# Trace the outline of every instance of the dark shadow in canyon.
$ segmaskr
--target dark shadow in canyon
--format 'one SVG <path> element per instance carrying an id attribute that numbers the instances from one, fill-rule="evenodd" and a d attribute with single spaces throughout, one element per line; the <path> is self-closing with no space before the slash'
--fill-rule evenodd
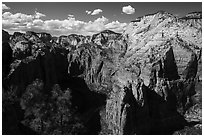
<path id="1" fill-rule="evenodd" d="M 100 108 L 106 104 L 106 95 L 97 93 L 93 91 L 90 91 L 90 90 L 85 82 L 82 78 L 76 77 L 72 77 L 68 79 L 67 84 L 68 82 L 67 86 L 71 89 L 72 97 L 72 106 L 77 108 L 77 113 L 81 113 L 80 114 L 85 125 L 87 129 L 87 134 L 97 134 L 99 133 L 101 129 L 100 118 Z"/>
<path id="2" fill-rule="evenodd" d="M 183 128 L 188 125 L 187 121 L 184 118 L 184 117 L 177 112 L 175 101 L 176 101 L 176 97 L 172 94 L 168 99 L 166 102 L 165 100 L 154 91 L 151 90 L 147 87 L 145 87 L 145 91 L 146 97 L 145 103 L 146 107 L 141 107 L 138 103 L 134 97 L 134 95 L 130 92 L 129 96 L 129 101 L 127 102 L 130 106 L 127 110 L 126 124 L 125 125 L 124 130 L 124 134 L 129 135 L 127 134 L 148 135 L 170 135 L 174 133 L 175 131 L 183 129 Z"/>

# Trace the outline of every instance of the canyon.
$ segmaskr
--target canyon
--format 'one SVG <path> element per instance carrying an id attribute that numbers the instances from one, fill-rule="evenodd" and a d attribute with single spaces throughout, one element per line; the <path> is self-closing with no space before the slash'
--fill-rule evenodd
<path id="1" fill-rule="evenodd" d="M 12 35 L 2 29 L 2 72 L 3 112 L 2 116 L 3 126 L 3 134 L 41 134 L 22 123 L 25 117 L 25 113 L 20 103 L 20 101 L 31 83 L 37 79 L 42 80 L 43 86 L 41 91 L 43 95 L 51 96 L 51 92 L 54 85 L 58 84 L 62 90 L 70 89 L 71 93 L 71 107 L 76 109 L 74 115 L 78 116 L 86 129 L 82 134 L 104 134 L 123 135 L 136 134 L 140 135 L 159 134 L 173 134 L 177 131 L 181 130 L 190 125 L 197 125 L 201 126 L 202 116 L 201 104 L 202 98 L 202 24 L 202 12 L 196 12 L 190 13 L 183 17 L 179 18 L 171 14 L 164 11 L 158 11 L 158 12 L 137 18 L 131 22 L 123 33 L 117 33 L 110 30 L 105 30 L 91 36 L 86 36 L 74 34 L 66 36 L 53 37 L 47 33 L 37 33 L 29 31 L 25 33 L 16 32 Z M 190 111 L 198 111 L 195 119 L 190 118 Z M 12 95 L 16 97 L 13 100 L 8 97 Z"/>

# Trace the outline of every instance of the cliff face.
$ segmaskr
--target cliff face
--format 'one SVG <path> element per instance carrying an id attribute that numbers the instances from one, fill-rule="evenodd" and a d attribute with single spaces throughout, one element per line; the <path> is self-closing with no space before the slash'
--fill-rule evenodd
<path id="1" fill-rule="evenodd" d="M 131 64 L 129 68 L 129 77 L 136 77 L 134 78 L 127 78 L 128 74 L 122 72 L 118 72 L 127 77 L 120 79 L 125 76 L 117 76 L 117 81 L 119 81 L 118 87 L 116 91 L 112 93 L 111 99 L 107 99 L 106 110 L 106 119 L 108 124 L 108 128 L 115 134 L 150 134 L 153 132 L 161 133 L 164 127 L 163 131 L 172 132 L 167 129 L 173 129 L 185 125 L 185 121 L 181 117 L 182 114 L 186 112 L 187 106 L 191 103 L 186 100 L 195 94 L 195 78 L 197 74 L 198 66 L 198 60 L 202 46 L 201 45 L 202 42 L 200 26 L 201 18 L 188 17 L 187 20 L 194 23 L 193 26 L 183 21 L 166 12 L 159 12 L 157 13 L 141 17 L 130 23 L 123 35 L 128 38 L 128 47 L 123 59 L 123 68 Z M 127 94 L 131 98 L 135 97 L 134 101 L 129 102 L 128 108 L 124 105 L 125 110 L 122 107 L 124 103 L 123 100 Z M 126 94 L 122 94 L 125 86 L 127 86 L 129 81 L 132 88 L 128 88 L 132 93 Z M 137 78 L 142 79 L 143 86 L 140 88 Z M 139 119 L 135 117 L 137 114 L 144 117 Z M 153 126 L 155 121 L 158 125 L 157 127 Z M 143 101 L 143 105 L 139 105 L 139 102 Z M 135 91 L 133 87 L 137 87 Z M 132 75 L 135 73 L 136 76 Z"/>
<path id="2" fill-rule="evenodd" d="M 157 13 L 140 17 L 130 23 L 123 34 L 116 33 L 108 30 L 103 31 L 90 37 L 79 35 L 60 36 L 54 40 L 50 34 L 30 32 L 22 33 L 14 33 L 8 41 L 8 34 L 3 30 L 3 40 L 8 43 L 2 45 L 3 57 L 3 86 L 5 90 L 12 86 L 16 89 L 16 95 L 20 98 L 25 91 L 26 87 L 36 79 L 41 79 L 44 83 L 43 93 L 48 94 L 54 84 L 59 84 L 62 89 L 71 88 L 73 98 L 72 101 L 73 106 L 77 111 L 87 128 L 87 134 L 171 134 L 176 130 L 182 128 L 187 124 L 183 116 L 188 109 L 192 102 L 191 98 L 196 94 L 195 87 L 196 80 L 201 72 L 201 47 L 202 40 L 201 36 L 202 32 L 200 13 L 192 13 L 184 17 L 179 19 L 168 13 L 164 12 L 157 12 Z"/>
<path id="3" fill-rule="evenodd" d="M 9 33 L 3 30 L 2 31 L 2 41 L 4 42 L 8 42 L 10 37 Z"/>
<path id="4" fill-rule="evenodd" d="M 7 76 L 10 70 L 10 65 L 12 61 L 12 50 L 8 42 L 9 42 L 10 35 L 9 34 L 9 33 L 3 30 L 2 31 L 2 76 L 3 78 Z"/>

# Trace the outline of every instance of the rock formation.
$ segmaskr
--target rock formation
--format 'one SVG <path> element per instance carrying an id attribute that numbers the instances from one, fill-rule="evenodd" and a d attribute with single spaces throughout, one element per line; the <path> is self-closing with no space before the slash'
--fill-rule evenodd
<path id="1" fill-rule="evenodd" d="M 63 35 L 61 36 L 57 39 L 57 43 L 59 43 L 61 45 L 66 46 L 64 47 L 71 46 L 75 46 L 80 45 L 85 43 L 89 43 L 90 41 L 90 36 L 86 36 L 74 34 L 71 34 L 67 36 Z"/>
<path id="2" fill-rule="evenodd" d="M 120 33 L 116 33 L 112 31 L 108 30 L 105 30 L 101 32 L 93 35 L 91 39 L 92 42 L 102 46 L 103 45 L 104 46 L 105 45 L 110 41 L 118 38 L 121 34 Z"/>

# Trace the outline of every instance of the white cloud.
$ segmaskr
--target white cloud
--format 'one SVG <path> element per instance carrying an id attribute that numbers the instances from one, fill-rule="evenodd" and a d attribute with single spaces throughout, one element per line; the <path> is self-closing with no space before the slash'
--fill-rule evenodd
<path id="1" fill-rule="evenodd" d="M 2 15 L 3 20 L 4 19 L 7 18 L 11 15 L 14 15 L 9 12 L 4 12 Z"/>
<path id="2" fill-rule="evenodd" d="M 17 13 L 13 14 L 10 12 L 4 12 L 2 15 L 2 28 L 7 30 L 11 32 L 20 31 L 26 31 L 30 29 L 31 28 L 36 27 L 40 27 L 38 28 L 42 29 L 42 24 L 44 24 L 44 21 L 40 19 L 42 17 L 46 15 L 43 14 L 38 12 L 34 12 L 36 13 L 32 15 L 29 15 L 21 13 Z M 33 32 L 35 30 L 34 28 Z"/>
<path id="3" fill-rule="evenodd" d="M 121 23 L 118 21 L 110 21 L 105 17 L 103 16 L 98 18 L 93 21 L 87 21 L 87 22 L 79 20 L 76 20 L 74 16 L 68 14 L 68 18 L 63 20 L 53 19 L 46 20 L 41 18 L 45 16 L 45 15 L 36 11 L 33 15 L 29 15 L 20 13 L 16 13 L 14 14 L 10 12 L 6 12 L 2 14 L 2 28 L 12 33 L 16 31 L 21 31 L 19 32 L 25 31 L 46 32 L 56 36 L 63 35 L 68 35 L 73 33 L 85 35 L 91 35 L 95 33 L 97 33 L 106 29 L 109 29 L 118 32 L 122 32 L 124 28 L 127 24 L 125 23 Z"/>
<path id="4" fill-rule="evenodd" d="M 14 26 L 16 24 L 14 23 L 25 24 L 32 21 L 34 17 L 32 15 L 28 15 L 20 13 L 13 14 L 9 12 L 5 12 L 4 14 L 3 12 L 2 19 L 2 20 L 7 21 L 9 21 L 11 25 L 13 22 Z"/>
<path id="5" fill-rule="evenodd" d="M 29 29 L 36 28 L 42 29 L 41 28 L 43 27 L 44 23 L 44 21 L 40 19 L 37 19 L 33 20 L 33 22 L 26 23 L 28 24 L 26 25 Z"/>
<path id="6" fill-rule="evenodd" d="M 47 30 L 58 29 L 62 28 L 62 22 L 59 20 L 48 20 L 44 22 L 44 28 Z"/>
<path id="7" fill-rule="evenodd" d="M 89 13 L 90 15 L 92 11 L 86 10 L 85 12 L 89 15 Z"/>
<path id="8" fill-rule="evenodd" d="M 127 25 L 127 23 L 120 23 L 119 21 L 115 21 L 109 22 L 109 20 L 103 16 L 99 18 L 98 18 L 92 22 L 90 21 L 86 24 L 84 28 L 85 28 L 85 30 L 92 34 L 95 33 L 97 33 L 104 30 L 109 29 L 116 32 L 122 33 Z"/>
<path id="9" fill-rule="evenodd" d="M 93 11 L 93 12 L 89 10 L 84 11 L 89 15 L 96 15 L 102 12 L 104 12 L 100 9 L 96 9 L 94 10 Z"/>
<path id="10" fill-rule="evenodd" d="M 114 21 L 112 22 L 107 24 L 106 27 L 108 29 L 112 30 L 116 32 L 122 32 L 126 29 L 127 23 L 121 23 L 118 21 Z"/>
<path id="11" fill-rule="evenodd" d="M 96 9 L 90 14 L 92 15 L 96 15 L 100 13 L 101 12 L 103 11 L 100 9 Z"/>
<path id="12" fill-rule="evenodd" d="M 16 25 L 16 23 L 18 23 L 22 25 L 23 24 L 28 24 L 26 23 L 35 21 L 35 19 L 40 19 L 40 18 L 45 16 L 44 14 L 37 12 L 36 11 L 34 15 L 29 15 L 21 13 L 12 14 L 11 12 L 4 12 L 2 15 L 2 19 L 3 21 L 7 21 L 11 24 Z M 3 25 L 7 25 L 5 24 L 3 23 Z"/>
<path id="13" fill-rule="evenodd" d="M 106 29 L 110 29 L 114 31 L 121 32 L 124 30 L 127 25 L 127 23 L 121 23 L 118 21 L 114 21 L 112 22 L 111 22 L 105 25 L 106 27 Z"/>
<path id="14" fill-rule="evenodd" d="M 123 12 L 127 14 L 134 14 L 135 13 L 135 9 L 129 5 L 128 6 L 124 6 L 122 9 Z"/>
<path id="15" fill-rule="evenodd" d="M 74 16 L 75 15 L 69 14 L 68 13 L 68 18 L 73 18 Z"/>
<path id="16" fill-rule="evenodd" d="M 33 24 L 38 26 L 42 26 L 44 23 L 44 21 L 40 19 L 35 19 L 34 21 L 33 19 Z"/>
<path id="17" fill-rule="evenodd" d="M 95 23 L 102 23 L 106 24 L 109 20 L 103 16 L 101 18 L 97 18 L 94 22 Z"/>
<path id="18" fill-rule="evenodd" d="M 45 17 L 47 15 L 37 12 L 36 10 L 35 13 L 35 18 L 39 18 L 38 19 L 42 17 Z"/>
<path id="19" fill-rule="evenodd" d="M 107 24 L 109 20 L 103 16 L 99 18 L 98 18 L 92 22 L 93 21 L 89 21 L 86 25 L 85 27 L 84 25 L 84 28 L 86 31 L 94 33 L 99 32 L 105 29 L 106 29 L 105 26 L 105 24 Z"/>
<path id="20" fill-rule="evenodd" d="M 9 7 L 4 4 L 2 4 L 2 10 L 9 10 L 11 8 Z"/>

